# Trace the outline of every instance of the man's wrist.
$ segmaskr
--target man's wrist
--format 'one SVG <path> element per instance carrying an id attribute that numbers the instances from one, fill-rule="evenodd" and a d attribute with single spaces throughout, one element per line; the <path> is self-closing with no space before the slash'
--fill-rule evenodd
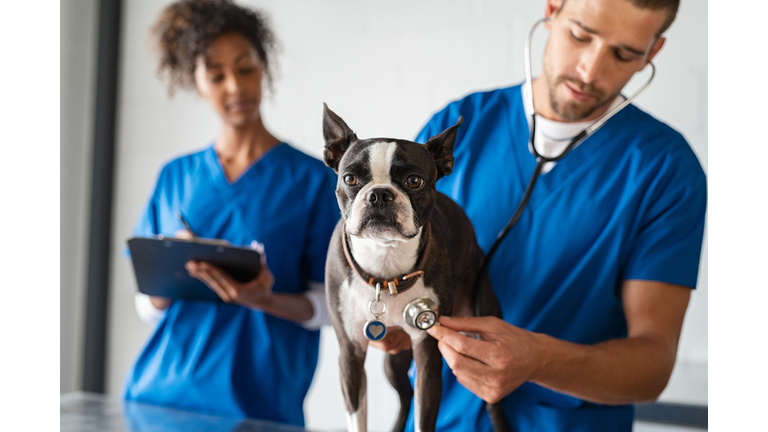
<path id="1" fill-rule="evenodd" d="M 536 382 L 544 379 L 553 361 L 556 357 L 556 339 L 544 333 L 537 333 L 531 332 L 534 342 L 532 345 L 533 349 L 532 358 L 534 359 L 533 368 L 530 374 L 529 381 Z"/>

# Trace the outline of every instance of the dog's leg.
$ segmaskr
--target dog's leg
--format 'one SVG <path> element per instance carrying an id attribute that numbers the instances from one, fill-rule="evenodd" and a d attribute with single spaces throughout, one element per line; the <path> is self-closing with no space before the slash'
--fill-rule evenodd
<path id="1" fill-rule="evenodd" d="M 441 397 L 442 385 L 441 371 L 442 367 L 442 357 L 439 351 L 437 340 L 426 334 L 423 339 L 414 346 L 413 353 L 417 368 L 416 393 L 414 412 L 414 418 L 415 432 L 433 432 L 435 428 Z"/>
<path id="2" fill-rule="evenodd" d="M 405 350 L 395 355 L 387 354 L 385 358 L 385 373 L 390 383 L 398 393 L 400 401 L 400 409 L 398 417 L 392 430 L 394 432 L 404 432 L 405 426 L 410 408 L 411 401 L 413 396 L 413 390 L 407 375 L 414 353 L 410 350 Z"/>
<path id="3" fill-rule="evenodd" d="M 364 368 L 365 354 L 366 356 L 365 348 L 362 348 L 352 341 L 347 340 L 340 345 L 341 352 L 339 358 L 342 387 L 347 410 L 347 423 L 348 431 L 353 432 L 365 432 L 367 429 L 367 416 L 366 377 Z"/>

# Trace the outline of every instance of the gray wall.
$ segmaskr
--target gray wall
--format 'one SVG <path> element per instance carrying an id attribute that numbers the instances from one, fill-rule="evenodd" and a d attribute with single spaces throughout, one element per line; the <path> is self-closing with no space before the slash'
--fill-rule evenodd
<path id="1" fill-rule="evenodd" d="M 90 194 L 90 178 L 93 132 L 93 102 L 95 94 L 95 76 L 98 4 L 97 0 L 68 0 L 61 3 L 60 18 L 60 169 L 60 353 L 60 393 L 81 389 L 84 314 L 85 310 L 85 285 L 87 242 L 87 228 Z"/>
<path id="2" fill-rule="evenodd" d="M 280 74 L 273 99 L 265 101 L 263 111 L 268 127 L 279 137 L 318 158 L 321 153 L 321 102 L 326 102 L 362 136 L 386 136 L 413 137 L 430 116 L 448 102 L 473 91 L 514 84 L 523 80 L 523 40 L 531 24 L 543 14 L 544 2 L 500 0 L 412 0 L 260 1 L 242 2 L 268 10 L 284 50 L 279 58 Z M 133 294 L 136 289 L 129 262 L 122 255 L 123 244 L 153 185 L 160 166 L 175 155 L 207 146 L 218 132 L 217 116 L 193 94 L 181 94 L 171 101 L 154 75 L 155 64 L 147 47 L 147 31 L 166 2 L 131 0 L 124 5 L 118 116 L 118 131 L 108 346 L 107 391 L 117 397 L 125 373 L 152 329 L 140 321 L 133 310 Z M 668 36 L 668 43 L 657 58 L 658 78 L 637 104 L 684 133 L 707 170 L 707 3 L 686 0 Z M 86 184 L 81 167 L 88 158 L 86 145 L 72 160 L 62 158 L 62 199 L 65 189 L 74 196 L 62 200 L 62 245 L 69 234 L 74 253 L 62 250 L 62 391 L 65 377 L 65 339 L 76 347 L 82 300 L 74 288 L 82 286 L 82 250 L 85 245 L 82 196 Z M 344 428 L 343 407 L 336 364 L 338 347 L 331 329 L 324 329 L 318 373 L 305 405 L 309 426 L 317 429 Z M 707 332 L 707 266 L 705 241 L 699 287 L 694 294 L 684 326 L 678 358 L 679 364 L 704 366 L 703 387 L 706 394 Z M 381 371 L 382 354 L 372 351 L 367 363 L 371 392 L 369 406 L 379 406 L 369 414 L 373 430 L 388 430 L 397 402 Z M 79 145 L 89 138 L 90 97 L 83 89 L 81 113 L 72 112 L 73 118 L 65 122 L 65 89 L 73 85 L 62 85 L 62 146 Z M 88 13 L 62 10 L 62 84 L 65 78 L 65 15 L 88 22 Z M 65 136 L 65 124 L 69 122 L 81 132 L 80 138 Z M 96 35 L 82 23 L 73 38 L 87 31 L 93 41 Z M 93 76 L 89 70 L 71 78 L 76 83 Z M 73 270 L 65 275 L 65 256 Z M 65 218 L 65 201 L 76 206 L 70 209 Z M 73 298 L 65 307 L 65 290 Z M 86 12 L 85 2 L 73 3 Z M 543 31 L 536 45 L 543 46 Z M 70 177 L 64 179 L 65 163 Z"/>

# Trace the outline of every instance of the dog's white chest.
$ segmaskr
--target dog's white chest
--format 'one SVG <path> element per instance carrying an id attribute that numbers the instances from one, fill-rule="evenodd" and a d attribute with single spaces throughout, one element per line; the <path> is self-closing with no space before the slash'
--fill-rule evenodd
<path id="1" fill-rule="evenodd" d="M 363 282 L 360 278 L 353 276 L 345 281 L 340 288 L 340 308 L 339 312 L 343 320 L 345 331 L 350 339 L 359 342 L 362 346 L 366 346 L 368 342 L 364 335 L 364 326 L 367 321 L 374 319 L 374 315 L 369 311 L 369 304 L 375 297 L 375 289 Z M 403 315 L 406 305 L 417 298 L 429 298 L 439 305 L 439 301 L 431 287 L 426 286 L 421 278 L 410 289 L 391 297 L 388 291 L 382 290 L 381 299 L 386 305 L 386 312 L 377 318 L 389 328 L 397 326 L 405 330 L 415 344 L 428 335 L 425 331 L 416 329 L 406 324 Z"/>

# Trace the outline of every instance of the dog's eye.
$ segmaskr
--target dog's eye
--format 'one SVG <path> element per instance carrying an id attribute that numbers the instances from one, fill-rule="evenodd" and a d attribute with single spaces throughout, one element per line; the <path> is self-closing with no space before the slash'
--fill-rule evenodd
<path id="1" fill-rule="evenodd" d="M 358 180 L 356 176 L 349 174 L 344 176 L 344 180 L 347 185 L 351 186 L 355 186 L 358 182 Z"/>
<path id="2" fill-rule="evenodd" d="M 406 184 L 406 186 L 411 189 L 418 189 L 424 184 L 424 180 L 421 177 L 414 175 L 407 177 Z"/>

